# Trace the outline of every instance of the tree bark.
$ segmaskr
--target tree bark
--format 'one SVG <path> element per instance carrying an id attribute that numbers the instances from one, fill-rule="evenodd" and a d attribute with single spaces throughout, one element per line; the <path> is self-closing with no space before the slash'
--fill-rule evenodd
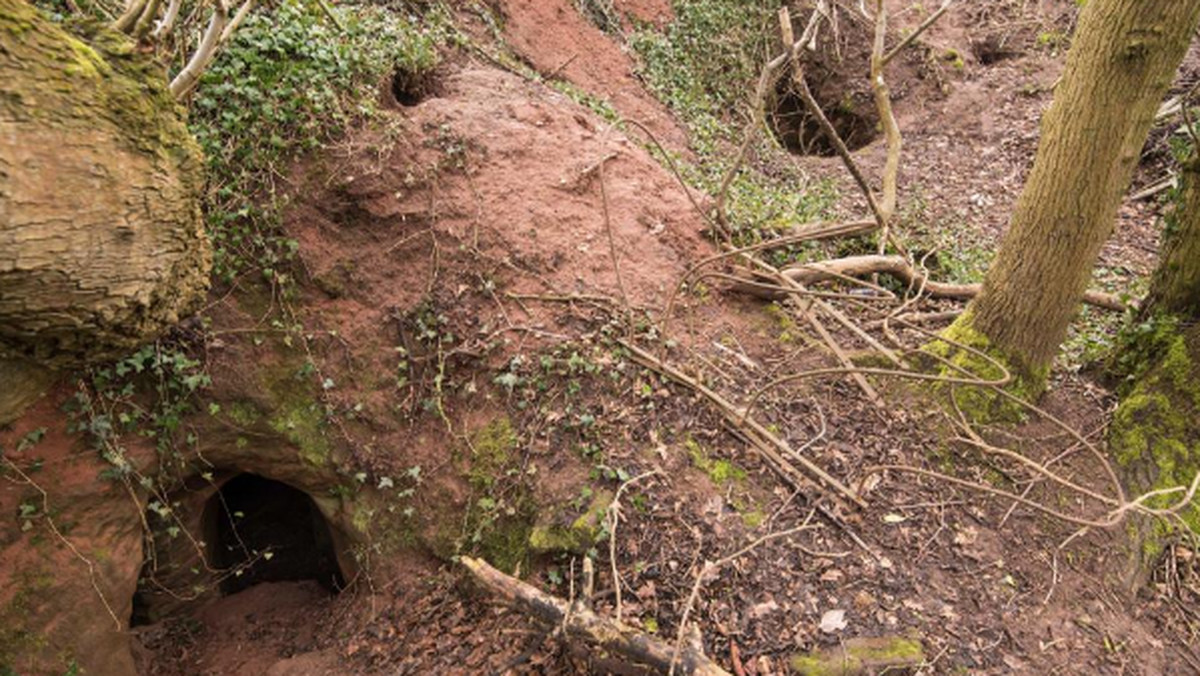
<path id="1" fill-rule="evenodd" d="M 0 360 L 23 364 L 5 369 L 68 368 L 121 355 L 157 336 L 203 299 L 212 258 L 200 210 L 204 164 L 198 147 L 187 131 L 184 110 L 170 97 L 161 68 L 135 50 L 126 37 L 104 29 L 84 41 L 69 34 L 21 0 L 0 0 Z M 0 411 L 0 425 L 17 414 L 11 408 Z"/>
<path id="2" fill-rule="evenodd" d="M 1194 320 L 1200 317 L 1200 158 L 1193 157 L 1182 168 L 1179 192 L 1171 213 L 1167 216 L 1159 264 L 1155 271 L 1142 311 L 1143 316 L 1149 317 L 1158 314 L 1171 314 Z"/>
<path id="3" fill-rule="evenodd" d="M 1157 109 L 1188 46 L 1192 32 L 1200 18 L 1200 0 L 1092 0 L 1083 8 L 1062 81 L 1042 122 L 1041 139 L 1034 166 L 1017 205 L 996 260 L 988 271 L 981 294 L 950 331 L 961 334 L 968 328 L 981 335 L 997 353 L 1007 358 L 1022 376 L 1044 374 L 1054 358 L 1088 284 L 1098 253 L 1113 229 L 1116 214 Z"/>
<path id="4" fill-rule="evenodd" d="M 1126 379 L 1120 404 L 1114 414 L 1108 436 L 1109 446 L 1130 494 L 1136 496 L 1154 490 L 1188 485 L 1200 470 L 1200 323 L 1200 206 L 1200 159 L 1194 157 L 1182 167 L 1180 188 L 1166 222 L 1162 254 L 1139 319 L 1153 330 L 1126 344 L 1113 363 L 1120 366 Z M 1182 526 L 1200 534 L 1200 497 L 1181 512 L 1182 523 L 1162 523 L 1143 518 L 1135 518 L 1127 582 L 1132 589 L 1144 585 L 1174 532 Z M 1150 503 L 1152 507 L 1168 507 L 1179 499 L 1179 493 Z"/>

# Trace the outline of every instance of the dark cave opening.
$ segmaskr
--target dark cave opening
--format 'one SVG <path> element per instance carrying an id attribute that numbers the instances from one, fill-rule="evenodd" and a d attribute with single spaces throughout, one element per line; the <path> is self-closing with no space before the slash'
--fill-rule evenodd
<path id="1" fill-rule="evenodd" d="M 346 584 L 339 567 L 330 526 L 310 496 L 292 486 L 254 474 L 244 473 L 229 480 L 209 499 L 205 507 L 204 520 L 212 567 L 225 572 L 221 584 L 222 594 L 232 594 L 263 582 L 314 580 L 335 594 Z"/>
<path id="2" fill-rule="evenodd" d="M 395 102 L 403 107 L 411 107 L 418 104 L 430 96 L 433 92 L 433 81 L 428 73 L 416 73 L 401 69 L 394 72 L 391 80 L 390 89 Z"/>
<path id="3" fill-rule="evenodd" d="M 785 82 L 768 105 L 766 118 L 769 127 L 781 144 L 791 153 L 803 156 L 812 155 L 830 157 L 837 155 L 836 147 L 823 131 L 817 118 L 809 113 L 800 95 L 791 89 L 790 83 Z M 875 118 L 869 114 L 861 114 L 859 105 L 849 96 L 831 101 L 822 100 L 823 91 L 819 88 L 813 91 L 814 97 L 827 118 L 850 151 L 855 151 L 871 143 L 878 135 Z"/>

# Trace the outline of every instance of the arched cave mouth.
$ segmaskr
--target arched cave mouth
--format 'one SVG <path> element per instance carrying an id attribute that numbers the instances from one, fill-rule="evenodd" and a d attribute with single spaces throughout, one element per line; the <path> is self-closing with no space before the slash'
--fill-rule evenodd
<path id="1" fill-rule="evenodd" d="M 314 580 L 334 594 L 345 586 L 345 580 L 339 566 L 330 526 L 311 497 L 290 485 L 254 474 L 243 473 L 227 481 L 206 503 L 203 517 L 212 567 L 225 572 L 220 585 L 221 594 L 232 594 L 263 582 Z"/>
<path id="2" fill-rule="evenodd" d="M 390 90 L 393 100 L 402 107 L 410 107 L 415 106 L 430 97 L 434 92 L 434 80 L 430 73 L 416 73 L 403 69 L 399 69 L 393 73 L 390 83 Z"/>
<path id="3" fill-rule="evenodd" d="M 796 155 L 830 157 L 837 155 L 836 147 L 822 130 L 816 117 L 809 113 L 800 95 L 791 89 L 791 83 L 786 77 L 767 106 L 766 119 L 769 127 L 776 138 L 788 151 Z M 877 125 L 873 108 L 863 106 L 851 96 L 844 93 L 837 100 L 823 100 L 825 88 L 811 87 L 814 98 L 825 115 L 851 152 L 871 144 L 878 136 Z M 864 114 L 860 111 L 869 109 L 870 113 Z"/>

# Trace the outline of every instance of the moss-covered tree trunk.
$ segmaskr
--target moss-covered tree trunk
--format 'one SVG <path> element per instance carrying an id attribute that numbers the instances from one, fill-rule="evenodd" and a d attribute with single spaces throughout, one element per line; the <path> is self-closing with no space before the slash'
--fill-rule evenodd
<path id="1" fill-rule="evenodd" d="M 1194 158 L 1183 167 L 1181 185 L 1165 228 L 1161 257 L 1138 321 L 1145 329 L 1123 348 L 1115 361 L 1125 376 L 1121 400 L 1110 427 L 1109 445 L 1132 497 L 1154 490 L 1189 485 L 1200 471 L 1200 260 L 1200 160 Z M 1200 497 L 1181 512 L 1182 524 L 1136 518 L 1132 527 L 1134 548 L 1127 581 L 1133 586 L 1141 586 L 1163 549 L 1165 538 L 1176 533 L 1183 525 L 1200 535 Z M 1182 492 L 1151 501 L 1149 506 L 1159 508 L 1173 506 L 1183 497 Z"/>
<path id="2" fill-rule="evenodd" d="M 185 114 L 167 90 L 164 72 L 121 35 L 101 30 L 84 40 L 69 34 L 22 0 L 0 0 L 0 358 L 5 387 L 0 389 L 0 425 L 12 419 L 49 377 L 46 370 L 64 369 L 125 353 L 159 334 L 204 296 L 211 256 L 200 211 L 203 171 L 201 156 L 185 125 Z M 30 383 L 26 388 L 8 388 L 14 382 Z"/>
<path id="3" fill-rule="evenodd" d="M 1163 314 L 1175 315 L 1192 319 L 1200 318 L 1200 157 L 1192 157 L 1182 168 L 1180 186 L 1171 213 L 1167 216 L 1159 265 L 1153 276 L 1150 290 L 1140 312 L 1146 317 Z"/>
<path id="4" fill-rule="evenodd" d="M 1053 104 L 1042 121 L 1041 138 L 1034 166 L 1012 217 L 1007 234 L 980 293 L 948 334 L 957 338 L 973 337 L 972 342 L 1008 359 L 1020 375 L 1036 383 L 1044 377 L 1063 339 L 1088 284 L 1098 252 L 1111 233 L 1119 204 L 1128 185 L 1155 113 L 1186 50 L 1200 15 L 1200 0 L 1090 0 L 1081 12 L 1079 24 Z"/>

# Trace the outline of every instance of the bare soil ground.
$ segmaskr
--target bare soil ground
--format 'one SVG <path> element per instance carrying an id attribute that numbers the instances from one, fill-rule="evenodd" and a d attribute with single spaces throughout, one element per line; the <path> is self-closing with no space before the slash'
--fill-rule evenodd
<path id="1" fill-rule="evenodd" d="M 705 585 L 693 613 L 711 657 L 744 674 L 784 674 L 789 656 L 861 636 L 906 636 L 921 640 L 926 660 L 918 673 L 1200 674 L 1200 587 L 1182 548 L 1151 586 L 1131 595 L 1120 582 L 1127 560 L 1123 531 L 1088 533 L 1059 548 L 1075 527 L 1012 504 L 930 479 L 867 470 L 883 464 L 938 468 L 955 460 L 965 476 L 1018 490 L 1067 510 L 1077 499 L 1045 485 L 1015 482 L 1004 467 L 949 442 L 946 418 L 918 389 L 880 381 L 890 407 L 877 411 L 847 379 L 810 380 L 776 389 L 759 404 L 758 415 L 821 467 L 862 487 L 871 507 L 858 513 L 822 501 L 845 521 L 845 530 L 813 514 L 814 502 L 786 486 L 703 400 L 636 369 L 611 383 L 586 381 L 576 410 L 565 410 L 552 391 L 526 409 L 501 394 L 455 412 L 467 421 L 506 409 L 521 432 L 525 465 L 539 468 L 538 492 L 550 504 L 580 493 L 593 465 L 567 449 L 584 438 L 555 425 L 583 409 L 595 422 L 606 464 L 633 475 L 659 470 L 630 493 L 616 540 L 625 622 L 671 640 L 698 570 L 765 535 L 809 522 L 811 529 L 755 547 Z M 625 288 L 633 305 L 658 308 L 686 266 L 714 250 L 701 235 L 703 224 L 673 179 L 643 150 L 561 95 L 488 65 L 462 62 L 440 83 L 439 94 L 348 140 L 346 147 L 296 172 L 301 194 L 288 219 L 310 277 L 303 310 L 351 345 L 391 345 L 382 328 L 430 293 L 441 301 L 447 329 L 476 340 L 510 329 L 514 340 L 478 359 L 460 353 L 457 377 L 484 391 L 512 356 L 568 344 L 598 348 L 621 307 L 583 296 L 619 297 L 602 218 L 606 203 Z M 141 630 L 144 674 L 603 673 L 605 668 L 470 588 L 453 564 L 418 556 L 330 599 L 304 584 L 261 585 L 221 600 L 198 615 Z M 959 2 L 906 61 L 895 104 L 906 143 L 901 181 L 907 221 L 938 242 L 994 251 L 1036 148 L 1038 118 L 1050 101 L 1075 3 L 1043 0 L 1026 3 Z M 686 297 L 675 324 L 673 360 L 734 398 L 777 375 L 831 363 L 800 329 L 747 297 L 715 290 Z M 556 72 L 682 148 L 687 135 L 634 77 L 633 60 L 618 40 L 589 24 L 567 0 L 504 0 L 505 37 L 542 74 Z M 435 423 L 385 423 L 394 404 L 362 375 L 392 368 L 384 357 L 352 369 L 336 358 L 336 345 L 321 357 L 333 378 L 359 382 L 342 396 L 368 404 L 363 425 L 377 450 L 362 460 L 382 468 L 423 464 L 435 489 L 455 492 Z M 1155 201 L 1128 202 L 1103 259 L 1113 285 L 1127 287 L 1154 267 L 1157 233 Z M 1106 389 L 1078 374 L 1063 371 L 1042 406 L 1068 424 L 1100 442 L 1113 401 Z M 982 432 L 1039 462 L 1073 445 L 1061 429 L 1037 419 Z M 524 577 L 565 597 L 578 577 L 576 559 L 535 560 Z M 864 213 L 836 158 L 797 158 L 804 171 L 840 182 L 845 215 Z M 1063 471 L 1092 486 L 1104 480 L 1084 450 L 1063 459 Z M 596 610 L 616 611 L 606 543 L 601 546 Z M 666 3 L 618 3 L 618 8 L 659 22 L 670 20 Z M 869 174 L 878 174 L 885 155 L 878 141 L 856 154 Z M 919 22 L 906 3 L 892 3 L 900 27 Z M 844 610 L 845 627 L 821 630 L 825 613 Z M 602 197 L 596 164 L 612 154 Z M 731 462 L 733 477 L 713 470 L 713 459 Z M 1147 185 L 1158 169 L 1150 162 L 1138 180 Z M 553 294 L 580 294 L 572 303 L 550 302 Z"/>

